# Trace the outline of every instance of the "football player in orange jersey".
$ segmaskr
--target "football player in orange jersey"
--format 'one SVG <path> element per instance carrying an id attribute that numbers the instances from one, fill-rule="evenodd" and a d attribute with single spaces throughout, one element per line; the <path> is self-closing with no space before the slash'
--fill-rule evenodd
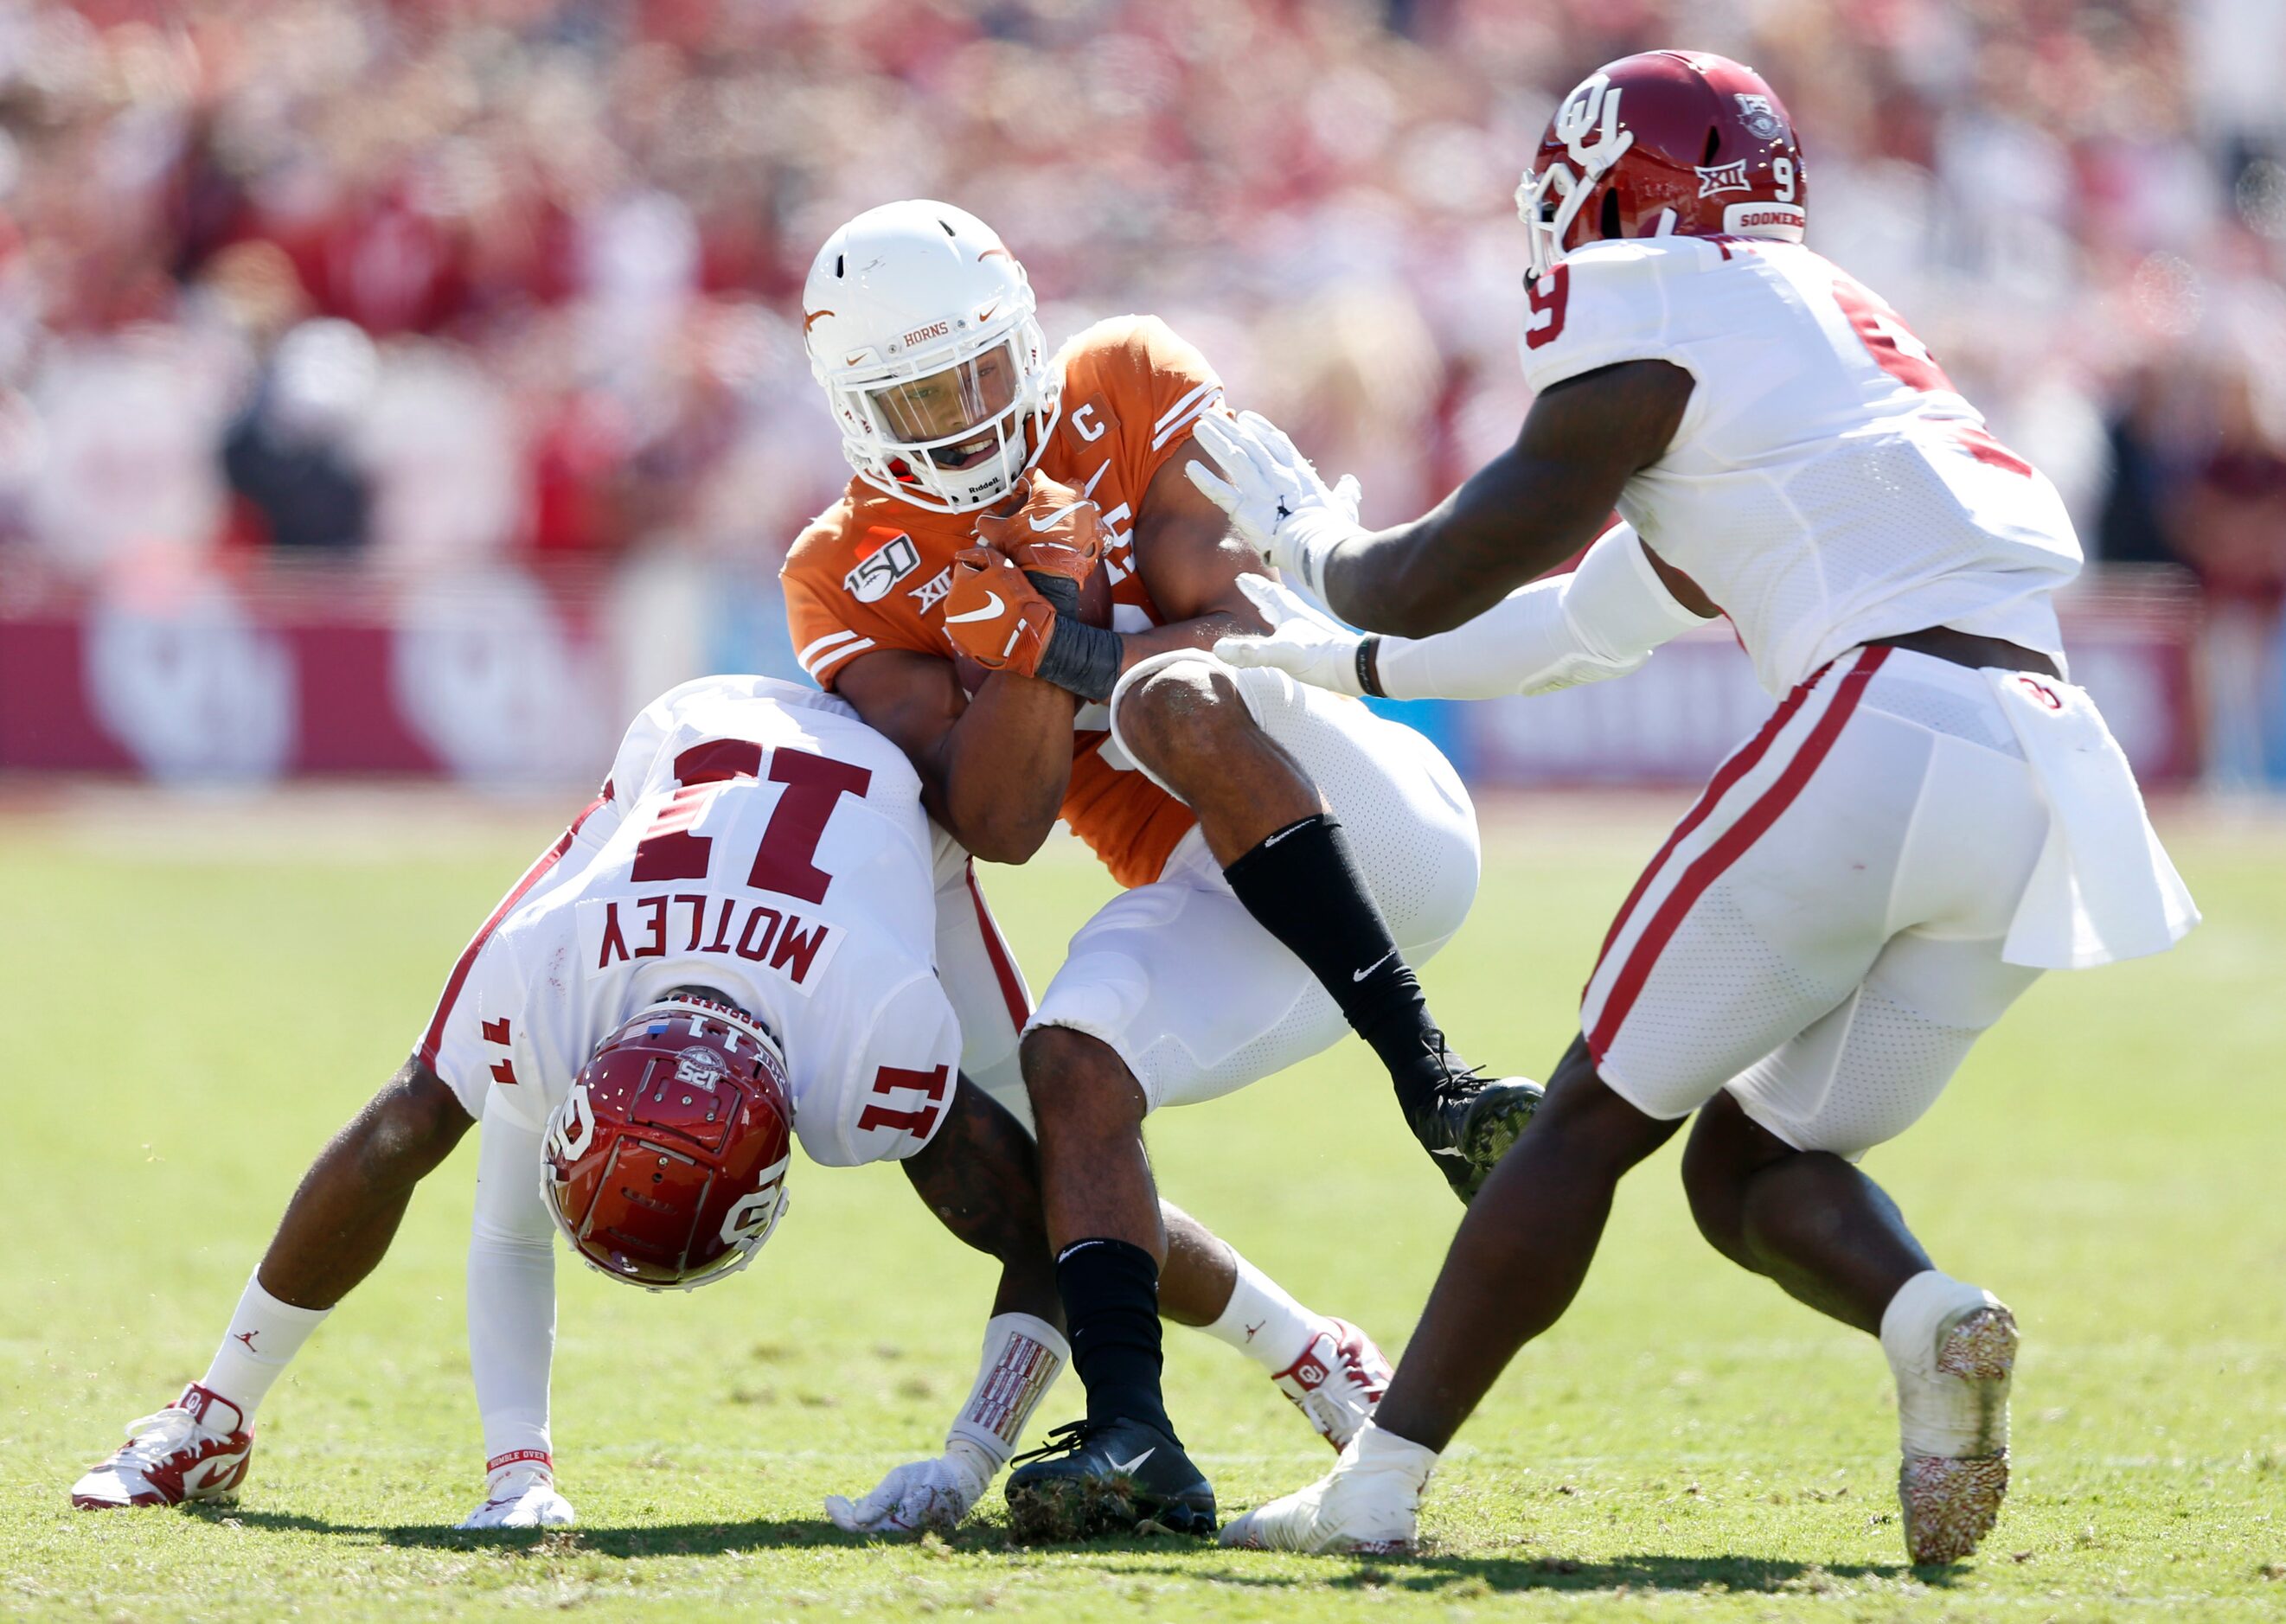
<path id="1" fill-rule="evenodd" d="M 1324 1049 L 1352 1026 L 1388 1067 L 1407 1122 L 1465 1202 L 1532 1116 L 1536 1084 L 1482 1079 L 1450 1052 L 1411 970 L 1456 932 L 1475 894 L 1479 858 L 1472 807 L 1450 764 L 1418 733 L 1273 670 L 1233 671 L 1206 653 L 1218 635 L 1262 624 L 1236 582 L 1262 562 L 1185 474 L 1199 416 L 1221 410 L 1221 385 L 1203 357 L 1154 318 L 1098 323 L 1050 359 L 1023 269 L 981 221 L 942 203 L 908 201 L 863 213 L 827 240 L 805 285 L 805 342 L 857 477 L 795 544 L 783 574 L 794 643 L 804 668 L 907 752 L 935 820 L 975 855 L 1008 863 L 1029 858 L 1060 814 L 1127 889 L 1084 926 L 1024 1032 L 1021 1071 L 1039 1138 L 1047 1225 L 1088 1415 L 1006 1489 L 1018 1537 L 1075 1537 L 1145 1523 L 1203 1533 L 1214 1526 L 1212 1490 L 1183 1452 L 1160 1395 L 1158 1279 L 1168 1246 L 1140 1131 L 1148 1110 L 1225 1094 Z"/>

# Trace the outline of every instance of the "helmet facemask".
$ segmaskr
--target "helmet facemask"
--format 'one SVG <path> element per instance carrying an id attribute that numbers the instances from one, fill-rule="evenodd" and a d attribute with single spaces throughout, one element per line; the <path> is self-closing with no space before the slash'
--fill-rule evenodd
<path id="1" fill-rule="evenodd" d="M 1028 296 L 1013 319 L 935 343 L 884 364 L 819 371 L 842 431 L 845 453 L 860 477 L 885 493 L 925 508 L 949 512 L 978 510 L 1004 496 L 1037 460 L 1056 420 L 1060 391 L 1048 367 L 1044 340 Z"/>
<path id="2" fill-rule="evenodd" d="M 1519 216 L 1528 231 L 1532 277 L 1535 280 L 1546 275 L 1568 251 L 1567 240 L 1577 217 L 1597 191 L 1597 185 L 1634 143 L 1634 134 L 1620 125 L 1620 91 L 1610 88 L 1607 76 L 1598 71 L 1575 87 L 1558 107 L 1543 146 L 1561 141 L 1572 162 L 1550 161 L 1540 170 L 1525 170 L 1515 194 Z"/>

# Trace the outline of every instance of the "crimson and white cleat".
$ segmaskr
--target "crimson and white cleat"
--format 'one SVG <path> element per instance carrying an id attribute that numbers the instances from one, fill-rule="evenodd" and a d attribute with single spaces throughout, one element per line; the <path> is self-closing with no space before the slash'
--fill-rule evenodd
<path id="1" fill-rule="evenodd" d="M 1382 1431 L 1368 1423 L 1344 1450 L 1336 1469 L 1314 1484 L 1254 1510 L 1224 1526 L 1218 1541 L 1226 1547 L 1321 1554 L 1409 1555 L 1416 1550 L 1419 1500 L 1438 1460 L 1437 1453 Z"/>
<path id="2" fill-rule="evenodd" d="M 1317 1335 L 1294 1364 L 1273 1376 L 1273 1383 L 1337 1452 L 1344 1448 L 1370 1418 L 1393 1374 L 1391 1364 L 1367 1334 L 1344 1320 L 1328 1318 L 1320 1321 Z"/>
<path id="3" fill-rule="evenodd" d="M 2011 1312 L 1991 1295 L 1931 1271 L 1908 1282 L 1885 1315 L 1880 1336 L 1898 1382 L 1902 1458 L 1899 1493 L 1909 1557 L 1914 1564 L 1945 1564 L 1967 1558 L 1993 1527 L 2008 1486 L 2008 1398 L 2020 1336 Z"/>
<path id="4" fill-rule="evenodd" d="M 129 1443 L 75 1482 L 70 1498 L 75 1508 L 92 1510 L 180 1504 L 193 1500 L 233 1504 L 249 1460 L 254 1434 L 236 1405 L 194 1383 L 174 1405 L 128 1425 Z"/>

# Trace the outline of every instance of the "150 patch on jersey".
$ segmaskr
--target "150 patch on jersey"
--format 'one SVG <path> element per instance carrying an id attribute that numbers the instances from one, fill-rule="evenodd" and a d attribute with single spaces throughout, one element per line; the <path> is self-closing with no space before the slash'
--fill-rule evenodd
<path id="1" fill-rule="evenodd" d="M 895 585 L 918 570 L 919 561 L 917 547 L 909 533 L 873 525 L 869 528 L 857 564 L 844 576 L 844 587 L 861 603 L 871 603 L 882 600 Z"/>

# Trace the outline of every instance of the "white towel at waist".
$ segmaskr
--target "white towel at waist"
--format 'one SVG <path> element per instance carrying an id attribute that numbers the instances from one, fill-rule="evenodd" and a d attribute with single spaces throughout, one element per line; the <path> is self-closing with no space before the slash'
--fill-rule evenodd
<path id="1" fill-rule="evenodd" d="M 2067 682 L 1993 667 L 1983 672 L 2022 746 L 2051 818 L 2048 834 L 2004 942 L 2003 958 L 2011 964 L 2046 969 L 2083 968 L 2164 951 L 2199 922 L 2198 910 L 2152 827 L 2127 760 L 2085 691 Z"/>

